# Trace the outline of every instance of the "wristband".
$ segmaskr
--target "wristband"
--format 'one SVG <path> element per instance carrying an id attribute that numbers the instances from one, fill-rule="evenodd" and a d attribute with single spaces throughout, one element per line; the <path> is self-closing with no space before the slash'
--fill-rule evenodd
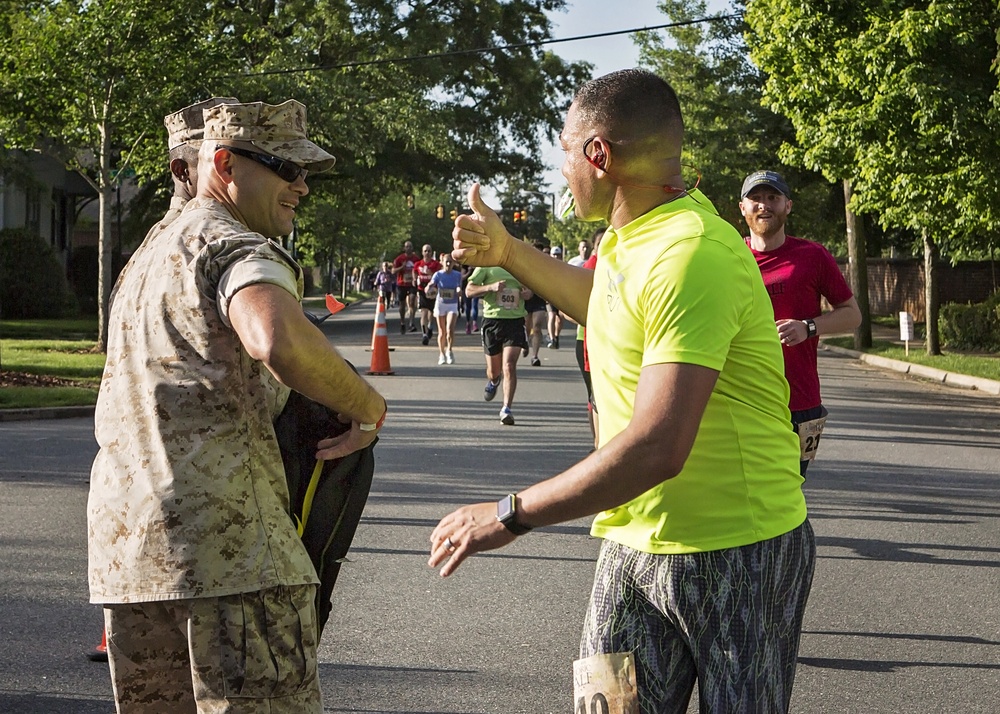
<path id="1" fill-rule="evenodd" d="M 375 431 L 381 429 L 385 421 L 387 414 L 387 405 L 380 419 L 375 424 L 367 423 L 359 423 L 359 430 L 366 432 Z"/>
<path id="2" fill-rule="evenodd" d="M 811 338 L 817 336 L 817 327 L 815 321 L 812 319 L 807 319 L 803 321 L 806 327 L 807 331 L 807 338 Z"/>

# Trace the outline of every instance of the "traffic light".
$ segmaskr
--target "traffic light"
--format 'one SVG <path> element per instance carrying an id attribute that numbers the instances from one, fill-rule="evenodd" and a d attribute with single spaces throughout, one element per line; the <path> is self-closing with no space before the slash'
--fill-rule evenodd
<path id="1" fill-rule="evenodd" d="M 443 204 L 437 204 L 435 211 L 435 215 L 437 219 L 444 219 L 444 208 Z"/>
<path id="2" fill-rule="evenodd" d="M 450 212 L 450 220 L 454 222 L 457 218 L 458 213 L 457 209 L 452 208 Z"/>
<path id="3" fill-rule="evenodd" d="M 406 196 L 406 205 L 408 209 L 413 210 L 415 207 L 415 202 L 414 197 L 411 193 Z"/>

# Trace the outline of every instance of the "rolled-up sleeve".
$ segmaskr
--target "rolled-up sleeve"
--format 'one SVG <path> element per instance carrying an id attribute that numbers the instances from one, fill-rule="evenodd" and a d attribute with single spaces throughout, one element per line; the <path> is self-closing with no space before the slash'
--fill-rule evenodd
<path id="1" fill-rule="evenodd" d="M 229 265 L 222 274 L 218 284 L 217 299 L 220 316 L 227 326 L 231 326 L 229 311 L 232 299 L 238 291 L 250 285 L 261 284 L 273 284 L 286 290 L 298 300 L 302 298 L 302 278 L 285 257 L 279 254 L 270 244 L 265 243 L 258 246 L 255 250 Z"/>

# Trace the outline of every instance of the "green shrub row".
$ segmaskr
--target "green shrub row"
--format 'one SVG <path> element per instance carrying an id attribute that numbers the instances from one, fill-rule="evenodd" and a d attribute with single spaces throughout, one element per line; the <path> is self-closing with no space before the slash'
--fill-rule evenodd
<path id="1" fill-rule="evenodd" d="M 68 288 L 64 269 L 50 246 L 39 236 L 24 229 L 0 229 L 0 317 L 7 319 L 52 318 L 75 314 L 76 302 L 73 294 Z"/>
<path id="2" fill-rule="evenodd" d="M 984 302 L 975 304 L 948 303 L 941 307 L 939 318 L 939 328 L 942 341 L 951 348 L 963 350 L 984 350 L 994 352 L 1000 351 L 1000 292 L 996 292 Z"/>

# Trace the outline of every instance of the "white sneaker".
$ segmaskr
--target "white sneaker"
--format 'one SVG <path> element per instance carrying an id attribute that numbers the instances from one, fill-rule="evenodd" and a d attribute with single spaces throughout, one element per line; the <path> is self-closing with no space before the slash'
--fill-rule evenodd
<path id="1" fill-rule="evenodd" d="M 445 356 L 446 364 L 450 365 L 454 364 L 454 359 L 453 352 L 449 350 L 449 351 L 446 352 Z"/>
<path id="2" fill-rule="evenodd" d="M 446 364 L 446 357 L 444 354 L 440 354 L 439 357 L 438 361 L 438 365 L 442 365 Z"/>
<path id="3" fill-rule="evenodd" d="M 499 414 L 501 423 L 505 425 L 514 425 L 515 423 L 514 418 L 511 411 L 509 407 L 503 406 Z"/>

